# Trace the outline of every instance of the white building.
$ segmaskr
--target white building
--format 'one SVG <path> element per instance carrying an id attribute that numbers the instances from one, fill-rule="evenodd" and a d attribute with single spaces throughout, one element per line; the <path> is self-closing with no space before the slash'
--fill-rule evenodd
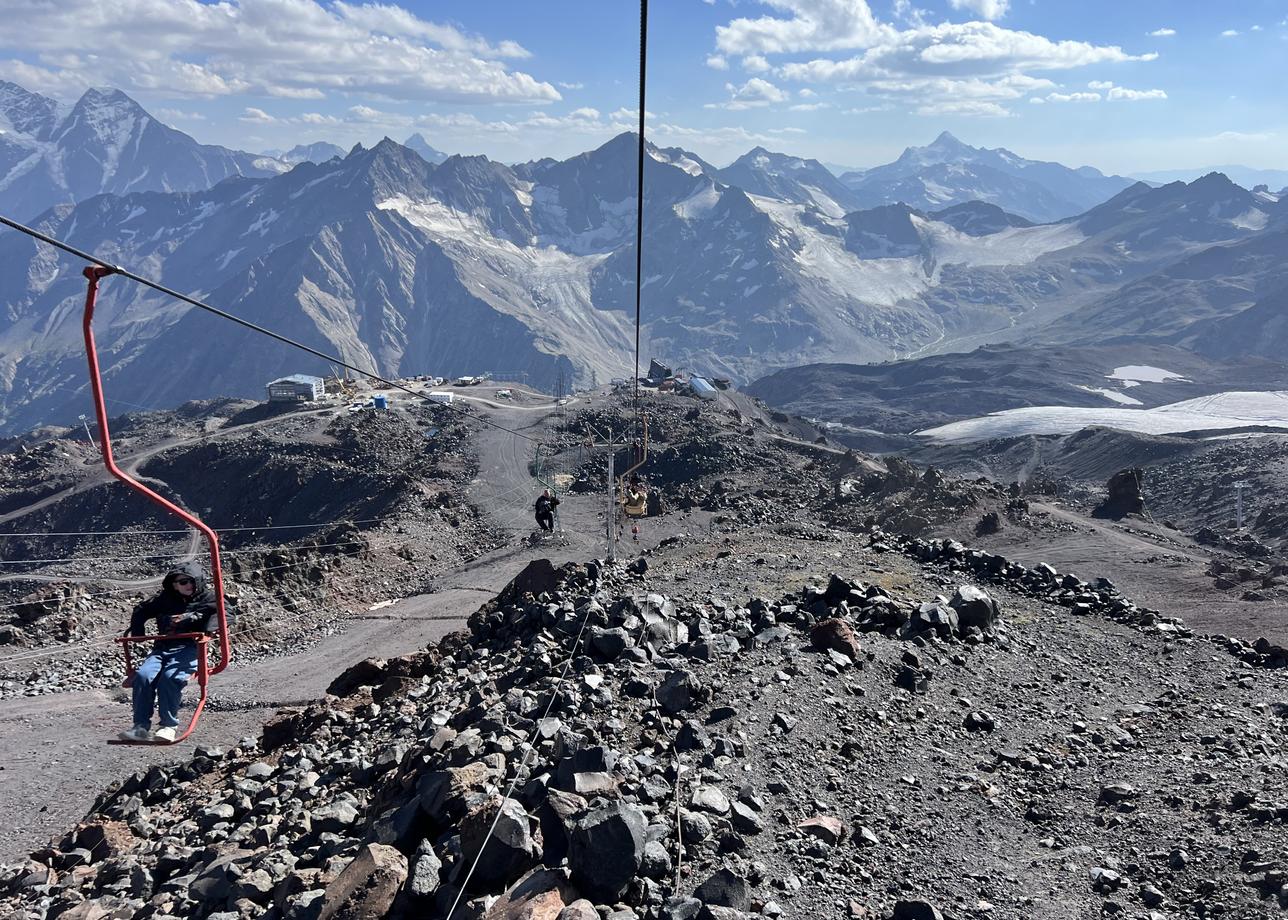
<path id="1" fill-rule="evenodd" d="M 308 375 L 296 374 L 272 381 L 266 385 L 267 398 L 269 402 L 315 401 L 323 398 L 325 391 L 323 378 Z"/>

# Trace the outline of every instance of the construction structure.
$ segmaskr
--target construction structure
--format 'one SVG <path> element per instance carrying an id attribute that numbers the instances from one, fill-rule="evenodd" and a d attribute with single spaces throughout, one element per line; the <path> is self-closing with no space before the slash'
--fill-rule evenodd
<path id="1" fill-rule="evenodd" d="M 308 375 L 296 374 L 273 380 L 266 385 L 267 398 L 269 402 L 309 402 L 322 399 L 326 393 L 323 378 Z"/>

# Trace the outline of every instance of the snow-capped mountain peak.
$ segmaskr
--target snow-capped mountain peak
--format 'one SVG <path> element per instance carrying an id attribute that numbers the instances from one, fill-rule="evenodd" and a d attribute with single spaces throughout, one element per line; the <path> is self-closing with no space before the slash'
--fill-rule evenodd
<path id="1" fill-rule="evenodd" d="M 283 172 L 288 165 L 269 158 L 199 143 L 192 138 L 159 122 L 125 92 L 111 88 L 90 88 L 70 108 L 12 83 L 0 81 L 0 212 L 24 219 L 35 217 L 53 205 L 76 202 L 104 192 L 195 190 L 207 188 L 232 175 L 266 176 Z"/>

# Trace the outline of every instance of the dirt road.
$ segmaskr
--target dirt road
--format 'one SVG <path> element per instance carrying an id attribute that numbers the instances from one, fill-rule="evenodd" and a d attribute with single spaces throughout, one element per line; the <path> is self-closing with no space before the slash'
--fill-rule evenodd
<path id="1" fill-rule="evenodd" d="M 944 535 L 1027 564 L 1047 562 L 1061 572 L 1071 572 L 1087 580 L 1105 576 L 1134 601 L 1183 618 L 1187 624 L 1200 632 L 1254 638 L 1262 635 L 1277 643 L 1288 643 L 1288 622 L 1281 607 L 1275 603 L 1245 601 L 1218 590 L 1205 571 L 1211 557 L 1202 547 L 1180 533 L 1144 521 L 1111 521 L 1088 517 L 1073 510 L 1050 503 L 1031 502 L 1031 508 L 1071 527 L 1068 531 L 1050 532 L 1008 527 L 993 535 L 976 536 L 971 521 L 964 520 L 946 530 Z"/>
<path id="2" fill-rule="evenodd" d="M 563 534 L 532 546 L 528 539 L 535 530 L 531 506 L 540 487 L 527 470 L 536 444 L 495 428 L 483 428 L 479 442 L 480 473 L 468 490 L 470 500 L 485 512 L 495 526 L 512 535 L 506 545 L 445 576 L 435 593 L 408 597 L 350 622 L 343 633 L 327 638 L 292 656 L 242 664 L 236 661 L 210 684 L 212 703 L 193 742 L 226 746 L 258 733 L 264 721 L 281 705 L 319 699 L 332 679 L 349 666 L 367 657 L 409 654 L 461 626 L 472 612 L 535 558 L 547 557 L 556 563 L 605 555 L 604 496 L 566 495 L 559 511 Z M 124 690 L 103 690 L 0 701 L 0 826 L 14 829 L 0 840 L 0 862 L 14 861 L 67 829 L 85 813 L 103 786 L 148 764 L 190 758 L 193 743 L 171 748 L 109 747 L 104 741 L 129 725 L 129 711 Z M 645 523 L 639 545 L 626 541 L 618 552 L 625 557 L 670 535 L 702 528 L 701 519 L 686 514 Z M 487 408 L 489 418 L 525 435 L 539 438 L 556 409 L 552 404 L 544 414 L 519 407 Z"/>

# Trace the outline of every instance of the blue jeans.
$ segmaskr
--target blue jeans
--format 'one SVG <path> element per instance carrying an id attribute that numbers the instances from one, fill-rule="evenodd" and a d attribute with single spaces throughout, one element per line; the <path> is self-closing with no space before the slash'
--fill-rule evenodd
<path id="1" fill-rule="evenodd" d="M 198 649 L 196 643 L 187 642 L 155 651 L 137 667 L 132 685 L 134 718 L 134 725 L 150 726 L 155 704 L 158 709 L 159 722 L 162 727 L 177 727 L 183 687 L 197 669 Z"/>

